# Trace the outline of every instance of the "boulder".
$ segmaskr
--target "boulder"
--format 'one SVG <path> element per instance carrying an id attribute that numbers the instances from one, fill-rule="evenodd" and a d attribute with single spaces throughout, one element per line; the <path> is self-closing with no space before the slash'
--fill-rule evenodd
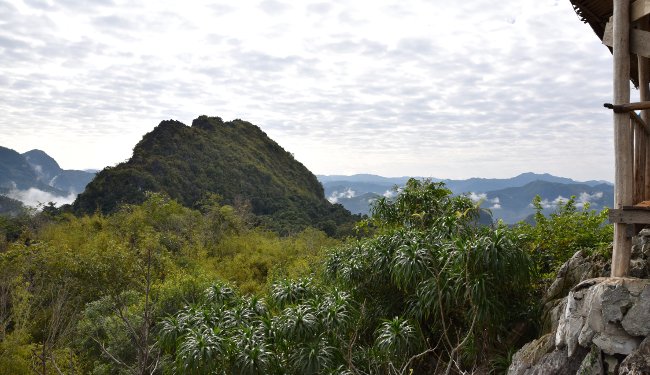
<path id="1" fill-rule="evenodd" d="M 603 277 L 608 275 L 610 271 L 603 256 L 599 254 L 591 256 L 587 256 L 585 251 L 582 250 L 577 252 L 566 262 L 561 267 L 557 274 L 556 278 L 546 292 L 542 299 L 543 306 L 542 315 L 542 334 L 556 331 L 560 316 L 564 313 L 566 297 L 571 289 L 582 281 L 599 277 Z"/>
<path id="2" fill-rule="evenodd" d="M 555 279 L 543 297 L 541 337 L 527 344 L 514 355 L 508 374 L 513 375 L 536 374 L 631 374 L 635 375 L 650 374 L 650 293 L 650 229 L 644 229 L 634 238 L 631 255 L 630 278 L 609 278 L 610 270 L 609 258 L 600 254 L 589 256 L 583 251 L 579 251 L 561 267 Z"/>
<path id="3" fill-rule="evenodd" d="M 621 324 L 625 331 L 631 335 L 636 336 L 648 336 L 650 333 L 650 285 L 647 285 L 641 294 L 638 302 L 631 307 L 622 321 Z"/>
<path id="4" fill-rule="evenodd" d="M 642 229 L 638 235 L 633 238 L 633 245 L 631 255 L 629 275 L 636 278 L 650 278 L 650 229 Z"/>
<path id="5" fill-rule="evenodd" d="M 621 363 L 619 367 L 619 374 L 638 375 L 645 375 L 650 374 L 650 337 L 646 337 L 636 350 L 626 357 Z"/>
<path id="6" fill-rule="evenodd" d="M 539 362 L 526 373 L 528 375 L 547 375 L 551 374 L 560 375 L 572 375 L 576 374 L 589 351 L 587 349 L 580 347 L 574 352 L 574 356 L 570 357 L 566 356 L 566 351 L 557 349 L 547 354 L 541 358 Z"/>
<path id="7" fill-rule="evenodd" d="M 543 298 L 544 303 L 566 297 L 569 291 L 577 284 L 584 280 L 602 276 L 602 261 L 599 257 L 594 256 L 588 257 L 585 251 L 581 250 L 573 255 L 569 260 L 562 265 L 551 285 L 546 292 Z"/>
<path id="8" fill-rule="evenodd" d="M 582 281 L 571 290 L 563 303 L 558 303 L 555 307 L 564 306 L 564 310 L 559 316 L 555 332 L 546 334 L 541 338 L 528 344 L 515 354 L 508 374 L 514 375 L 533 374 L 583 374 L 626 373 L 619 368 L 641 369 L 645 369 L 648 356 L 645 351 L 650 350 L 648 339 L 643 341 L 650 327 L 650 279 L 622 278 L 610 278 L 603 277 Z"/>
<path id="9" fill-rule="evenodd" d="M 586 355 L 581 364 L 579 368 L 576 372 L 576 374 L 603 375 L 605 374 L 605 370 L 602 359 L 602 352 L 597 346 L 593 345 L 590 352 Z"/>
<path id="10" fill-rule="evenodd" d="M 554 339 L 551 334 L 547 334 L 538 339 L 528 343 L 514 354 L 511 365 L 508 371 L 508 375 L 520 375 L 527 374 L 531 367 L 535 366 L 544 356 L 554 350 Z"/>

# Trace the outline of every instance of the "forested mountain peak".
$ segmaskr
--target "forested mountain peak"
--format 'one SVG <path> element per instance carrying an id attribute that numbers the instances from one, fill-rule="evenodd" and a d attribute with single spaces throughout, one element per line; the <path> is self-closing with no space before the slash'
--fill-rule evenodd
<path id="1" fill-rule="evenodd" d="M 54 159 L 45 152 L 37 149 L 34 149 L 22 154 L 27 162 L 34 170 L 38 179 L 46 183 L 48 183 L 55 177 L 63 172 L 63 171 L 55 159 Z"/>
<path id="2" fill-rule="evenodd" d="M 98 209 L 106 213 L 115 211 L 120 204 L 143 202 L 146 191 L 163 192 L 188 207 L 195 207 L 210 194 L 219 194 L 225 204 L 250 204 L 251 212 L 257 216 L 263 225 L 283 233 L 298 230 L 310 225 L 314 225 L 332 234 L 343 224 L 352 222 L 352 216 L 341 205 L 333 205 L 325 199 L 323 189 L 317 179 L 308 169 L 263 132 L 259 127 L 242 120 L 224 121 L 218 117 L 199 116 L 190 127 L 176 120 L 165 120 L 142 138 L 135 147 L 132 158 L 125 162 L 101 171 L 74 203 L 75 211 L 90 214 Z"/>

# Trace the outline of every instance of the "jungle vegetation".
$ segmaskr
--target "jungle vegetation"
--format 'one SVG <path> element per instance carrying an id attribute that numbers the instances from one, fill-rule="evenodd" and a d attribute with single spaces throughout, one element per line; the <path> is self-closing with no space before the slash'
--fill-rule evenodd
<path id="1" fill-rule="evenodd" d="M 440 183 L 410 180 L 396 198 L 377 200 L 369 217 L 357 224 L 355 237 L 335 238 L 312 226 L 285 236 L 260 226 L 249 208 L 230 204 L 218 195 L 207 195 L 190 208 L 164 193 L 146 193 L 142 202 L 121 205 L 109 213 L 95 212 L 78 217 L 50 205 L 40 211 L 0 218 L 0 374 L 409 374 L 480 372 L 503 373 L 513 352 L 537 333 L 540 296 L 556 268 L 578 249 L 606 253 L 612 232 L 603 215 L 568 201 L 547 218 L 539 205 L 535 223 L 509 227 L 499 223 L 490 226 L 478 225 L 475 219 L 480 209 L 467 197 L 454 195 Z"/>

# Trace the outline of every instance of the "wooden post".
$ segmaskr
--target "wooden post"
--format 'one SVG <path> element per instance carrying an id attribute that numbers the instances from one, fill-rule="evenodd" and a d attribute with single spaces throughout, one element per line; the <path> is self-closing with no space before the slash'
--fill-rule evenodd
<path id="1" fill-rule="evenodd" d="M 646 136 L 645 131 L 642 126 L 633 121 L 631 123 L 633 127 L 634 139 L 634 187 L 633 202 L 636 204 L 644 200 L 646 154 Z"/>
<path id="2" fill-rule="evenodd" d="M 638 74 L 640 98 L 641 101 L 646 101 L 650 100 L 650 90 L 649 86 L 650 78 L 650 58 L 638 55 Z M 645 156 L 644 175 L 644 191 L 642 200 L 650 200 L 650 152 L 647 152 L 648 147 L 650 147 L 650 134 L 646 134 L 643 147 Z M 650 116 L 650 110 L 641 110 L 641 117 L 647 125 L 649 124 Z M 641 30 L 649 30 L 648 17 L 639 21 Z"/>
<path id="3" fill-rule="evenodd" d="M 646 152 L 648 136 L 645 131 L 640 125 L 635 123 L 634 126 L 634 203 L 636 204 L 642 201 L 646 200 L 646 180 L 650 177 L 647 173 Z M 637 54 L 638 78 L 639 83 L 640 101 L 646 101 L 648 96 L 647 89 L 643 83 L 647 78 L 647 71 L 642 71 L 645 64 L 644 58 L 641 54 Z M 638 26 L 640 30 L 646 30 L 645 25 L 648 18 L 644 18 L 638 21 Z M 634 235 L 641 229 L 641 225 L 635 225 Z M 643 121 L 643 116 L 649 111 L 641 110 L 641 118 Z M 631 5 L 630 13 L 634 13 L 634 5 Z"/>
<path id="4" fill-rule="evenodd" d="M 629 50 L 630 18 L 630 0 L 613 0 L 613 53 L 614 57 L 613 78 L 613 84 L 614 104 L 624 104 L 630 102 L 630 55 Z M 614 113 L 615 182 L 614 208 L 619 209 L 633 204 L 633 134 L 630 124 L 629 114 L 619 113 Z M 611 277 L 622 277 L 628 274 L 631 248 L 631 240 L 627 236 L 625 223 L 616 223 L 614 229 L 614 241 Z"/>

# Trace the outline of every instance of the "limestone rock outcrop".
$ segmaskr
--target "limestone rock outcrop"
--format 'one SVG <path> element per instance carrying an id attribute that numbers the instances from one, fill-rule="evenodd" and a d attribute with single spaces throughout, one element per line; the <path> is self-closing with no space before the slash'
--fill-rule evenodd
<path id="1" fill-rule="evenodd" d="M 619 371 L 623 366 L 630 371 L 646 371 L 650 362 L 646 353 L 650 351 L 648 332 L 650 328 L 650 310 L 647 305 L 650 301 L 650 279 L 622 278 L 596 278 L 581 282 L 570 291 L 567 297 L 564 309 L 554 333 L 549 333 L 541 338 L 526 345 L 515 355 L 508 373 L 513 375 L 534 374 L 573 374 L 630 373 Z"/>
<path id="2" fill-rule="evenodd" d="M 617 278 L 601 277 L 610 273 L 601 256 L 588 257 L 582 252 L 577 253 L 563 265 L 544 298 L 542 337 L 527 344 L 516 353 L 508 370 L 508 375 L 541 374 L 631 374 L 635 375 L 650 374 L 650 230 L 643 230 L 634 241 L 630 274 L 630 278 Z"/>

